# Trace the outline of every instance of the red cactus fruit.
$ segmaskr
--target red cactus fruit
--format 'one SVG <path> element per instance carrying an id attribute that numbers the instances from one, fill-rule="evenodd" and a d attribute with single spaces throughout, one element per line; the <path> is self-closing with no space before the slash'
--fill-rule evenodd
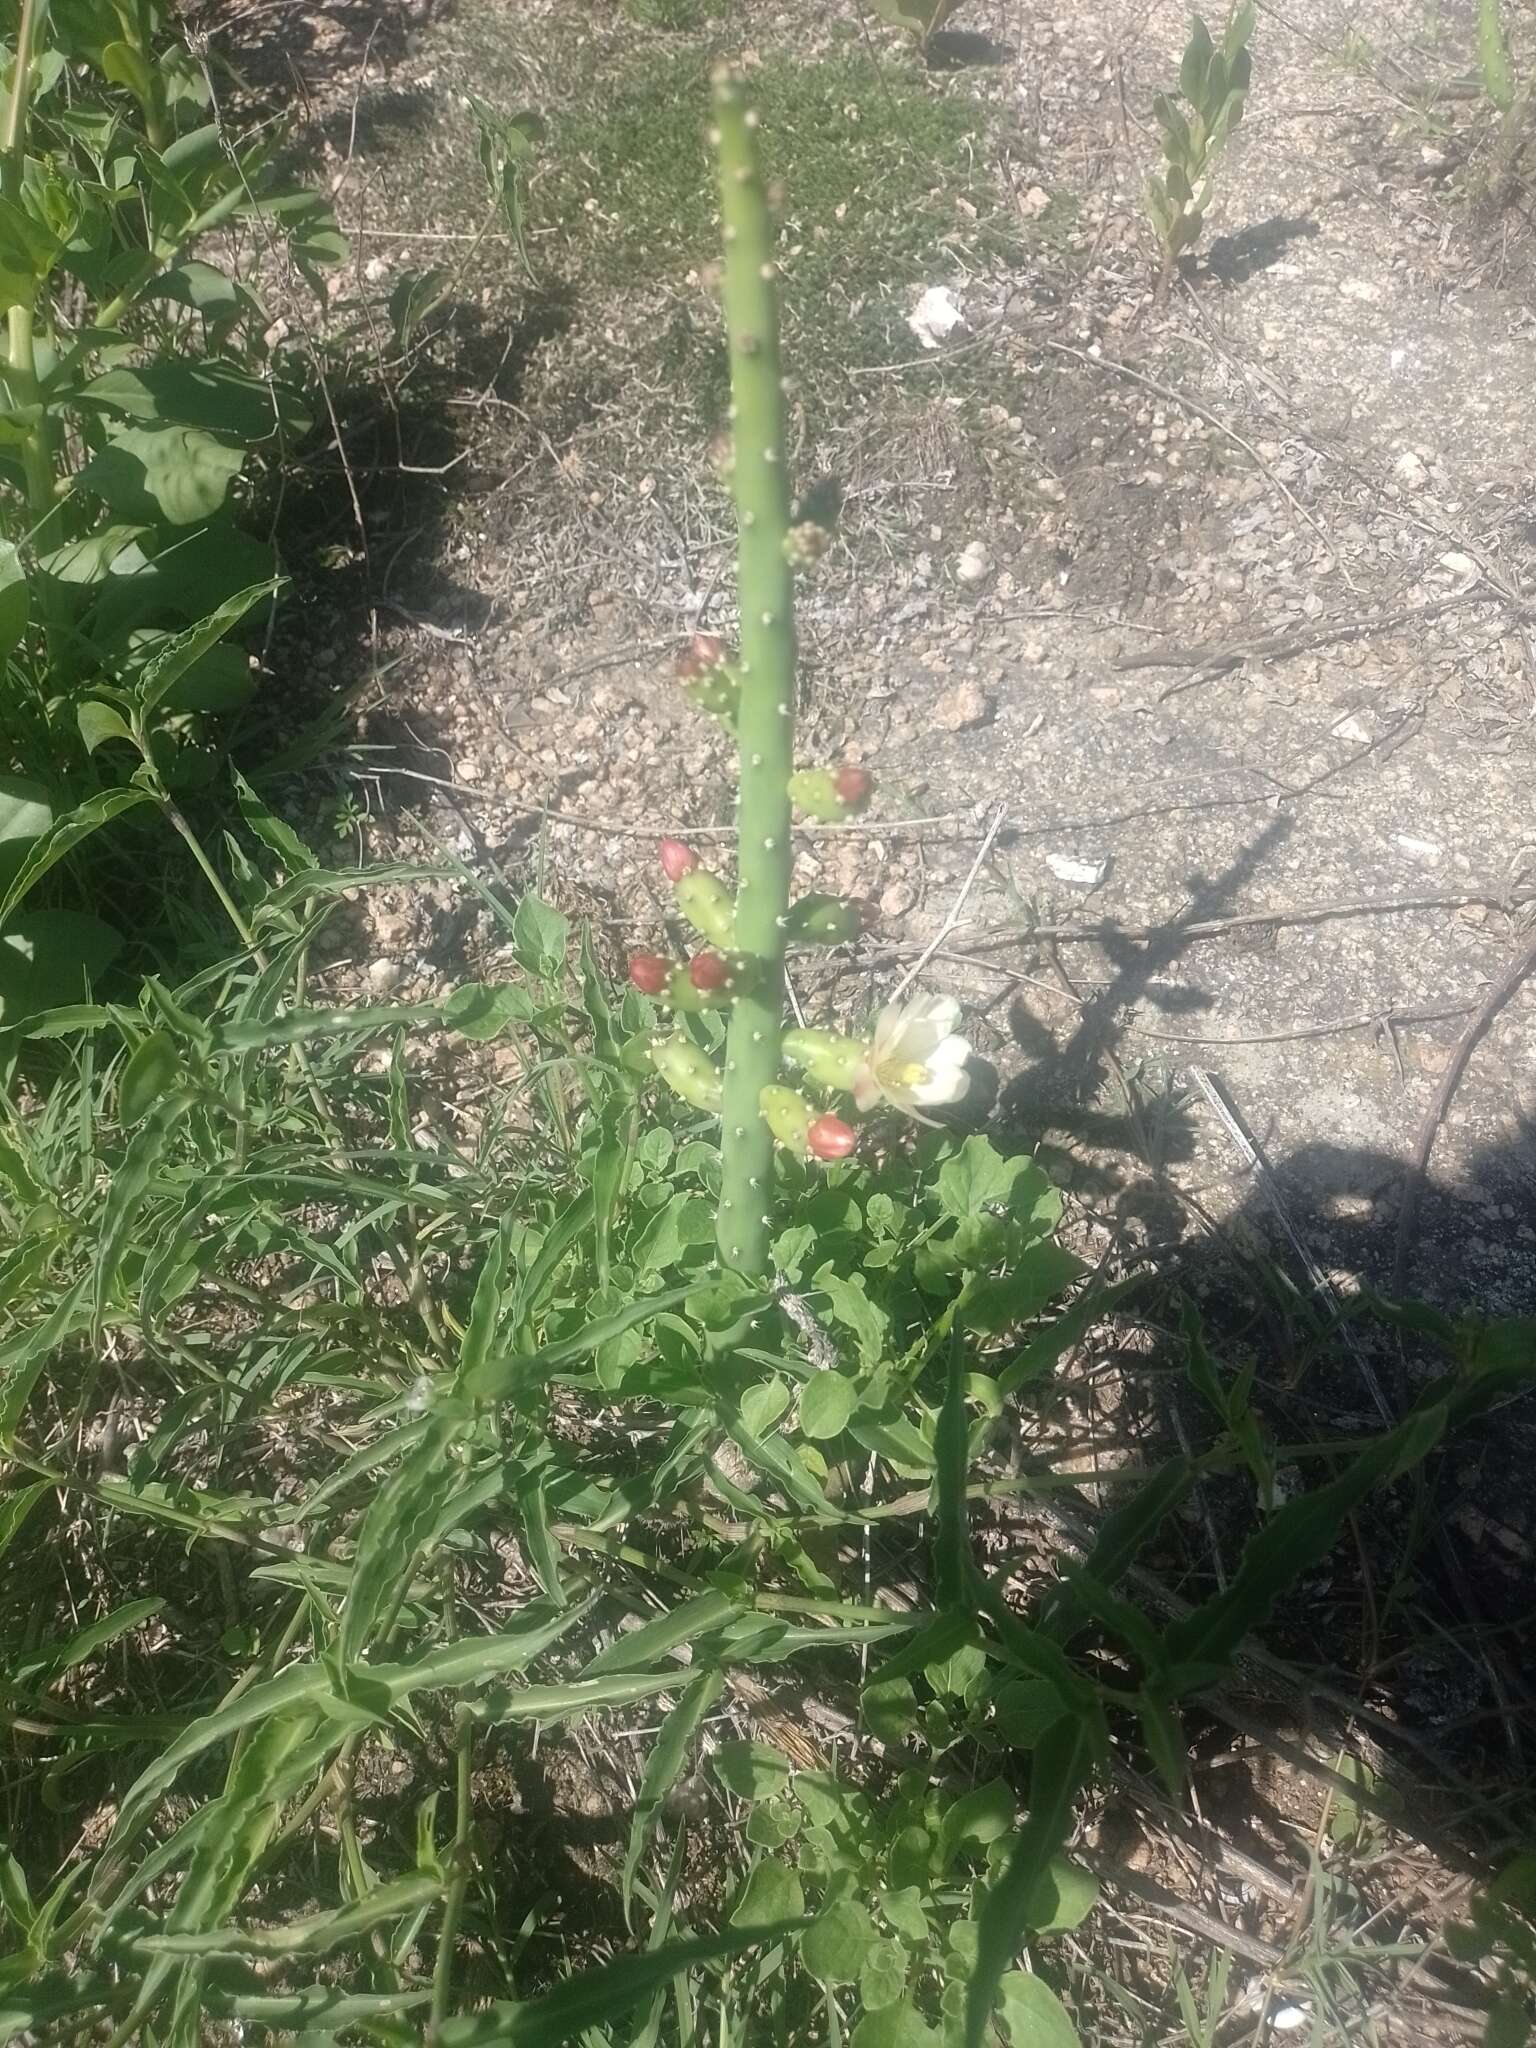
<path id="1" fill-rule="evenodd" d="M 694 635 L 677 657 L 675 665 L 676 673 L 681 680 L 690 681 L 722 663 L 726 657 L 726 643 L 719 636 L 700 633 Z"/>
<path id="2" fill-rule="evenodd" d="M 689 960 L 689 977 L 694 987 L 704 993 L 712 993 L 726 986 L 730 979 L 730 966 L 719 953 L 705 950 L 696 954 Z"/>
<path id="3" fill-rule="evenodd" d="M 659 858 L 667 879 L 675 884 L 699 866 L 699 856 L 688 844 L 674 838 L 664 837 L 659 844 Z"/>
<path id="4" fill-rule="evenodd" d="M 670 972 L 670 963 L 658 953 L 641 951 L 630 955 L 628 962 L 628 976 L 633 986 L 645 995 L 658 996 L 666 986 Z"/>
<path id="5" fill-rule="evenodd" d="M 869 771 L 861 766 L 843 765 L 834 772 L 833 785 L 838 801 L 850 808 L 860 808 L 868 803 L 873 793 L 874 781 Z"/>
<path id="6" fill-rule="evenodd" d="M 811 1154 L 822 1161 L 835 1161 L 846 1157 L 854 1151 L 857 1143 L 857 1135 L 853 1128 L 835 1115 L 824 1114 L 811 1122 L 806 1133 L 806 1143 Z"/>

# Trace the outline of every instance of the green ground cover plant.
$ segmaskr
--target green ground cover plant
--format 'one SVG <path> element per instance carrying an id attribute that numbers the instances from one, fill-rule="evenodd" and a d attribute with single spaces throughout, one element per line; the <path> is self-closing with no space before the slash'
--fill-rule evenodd
<path id="1" fill-rule="evenodd" d="M 1017 1591 L 1016 1558 L 974 1540 L 979 1510 L 1070 1484 L 1077 1466 L 998 1456 L 1010 1417 L 1049 1407 L 1066 1359 L 1095 1326 L 1148 1309 L 1151 1275 L 1090 1268 L 1064 1239 L 1064 1202 L 1035 1157 L 956 1123 L 969 1068 L 952 1001 L 902 990 L 846 1029 L 785 1019 L 785 949 L 852 939 L 859 905 L 792 894 L 793 815 L 843 820 L 878 796 L 855 764 L 796 765 L 795 591 L 827 535 L 796 512 L 784 428 L 774 224 L 744 81 L 728 70 L 712 80 L 733 417 L 722 459 L 739 522 L 738 635 L 686 646 L 679 681 L 739 758 L 735 887 L 678 838 L 657 848 L 689 948 L 634 952 L 625 978 L 546 897 L 460 863 L 332 868 L 243 780 L 226 845 L 195 851 L 228 929 L 210 965 L 7 1018 L 0 1118 L 1 1709 L 23 1762 L 5 1781 L 0 2034 L 189 2047 L 209 2039 L 683 2048 L 706 2041 L 1072 2048 L 1079 2037 L 1065 1943 L 1094 1913 L 1097 1885 L 1070 1846 L 1095 1781 L 1127 1753 L 1176 1805 L 1187 1789 L 1185 1711 L 1223 1683 L 1241 1646 L 1368 1502 L 1530 1381 L 1532 1329 L 1383 1303 L 1379 1312 L 1438 1358 L 1399 1422 L 1339 1443 L 1275 1444 L 1242 1370 L 1217 1356 L 1192 1301 L 1158 1331 L 1207 1424 L 1198 1449 L 1105 1463 L 1109 1507 L 1080 1554 Z M 363 1005 L 316 993 L 318 942 L 359 890 L 447 881 L 489 914 L 501 963 L 429 1002 Z M 628 1743 L 633 1793 L 579 1922 L 549 1920 L 516 1781 L 547 1749 Z M 1251 1532 L 1227 1579 L 1171 1617 L 1142 1603 L 1136 1567 L 1211 1476 L 1250 1488 Z M 158 645 L 138 692 L 106 697 L 139 764 L 121 788 L 177 817 L 156 753 L 158 707 L 266 586 Z M 1529 1871 L 1519 1862 L 1471 1908 L 1466 1938 L 1518 1963 L 1529 1944 Z M 833 1702 L 855 1740 L 843 1757 L 807 1753 L 780 1695 Z M 38 878 L 73 849 L 49 824 L 16 837 Z M 902 1598 L 864 1570 L 871 1530 L 899 1561 Z M 1524 1991 L 1500 1982 L 1502 2041 Z M 1361 1778 L 1353 1812 L 1385 1804 Z"/>

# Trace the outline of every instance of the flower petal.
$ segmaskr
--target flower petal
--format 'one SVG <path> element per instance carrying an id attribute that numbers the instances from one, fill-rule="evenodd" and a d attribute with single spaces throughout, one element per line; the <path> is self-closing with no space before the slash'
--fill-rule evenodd
<path id="1" fill-rule="evenodd" d="M 865 1064 L 856 1071 L 851 1084 L 851 1091 L 856 1107 L 862 1111 L 868 1111 L 881 1100 L 882 1091 L 870 1066 Z"/>
<path id="2" fill-rule="evenodd" d="M 900 1028 L 900 1045 L 902 1057 L 909 1062 L 927 1064 L 933 1053 L 953 1032 L 960 1015 L 959 1005 L 953 997 L 945 996 L 920 997 L 907 1006 Z"/>
<path id="3" fill-rule="evenodd" d="M 969 1092 L 970 1076 L 964 1064 L 935 1068 L 930 1065 L 928 1081 L 912 1091 L 914 1101 L 931 1106 L 941 1106 L 960 1101 Z"/>

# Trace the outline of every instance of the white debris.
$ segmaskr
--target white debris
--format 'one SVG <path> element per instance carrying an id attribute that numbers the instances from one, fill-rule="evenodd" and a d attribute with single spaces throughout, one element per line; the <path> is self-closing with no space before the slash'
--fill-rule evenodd
<path id="1" fill-rule="evenodd" d="M 1368 745 L 1372 740 L 1372 734 L 1357 716 L 1350 714 L 1339 721 L 1332 729 L 1335 736 L 1355 744 Z"/>
<path id="2" fill-rule="evenodd" d="M 925 349 L 937 349 L 954 330 L 965 325 L 964 313 L 952 290 L 944 286 L 932 286 L 925 288 L 907 323 Z"/>
<path id="3" fill-rule="evenodd" d="M 1111 864 L 1109 856 L 1094 860 L 1083 860 L 1064 853 L 1047 853 L 1047 864 L 1059 881 L 1088 889 L 1097 888 L 1107 876 Z"/>
<path id="4" fill-rule="evenodd" d="M 1438 565 L 1470 587 L 1482 574 L 1476 561 L 1464 552 L 1452 550 L 1438 556 Z"/>
<path id="5" fill-rule="evenodd" d="M 1395 837 L 1395 843 L 1413 858 L 1428 866 L 1439 862 L 1443 855 L 1443 848 L 1437 843 L 1398 833 Z"/>
<path id="6" fill-rule="evenodd" d="M 1270 2014 L 1270 2023 L 1275 2031 L 1284 2032 L 1294 2031 L 1307 2023 L 1311 2016 L 1308 2006 L 1287 2002 L 1276 2007 Z"/>

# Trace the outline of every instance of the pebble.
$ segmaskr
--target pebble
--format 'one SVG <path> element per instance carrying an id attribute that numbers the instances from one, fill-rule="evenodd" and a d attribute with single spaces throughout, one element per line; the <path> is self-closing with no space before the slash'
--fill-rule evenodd
<path id="1" fill-rule="evenodd" d="M 976 585 L 982 583 L 990 576 L 993 566 L 992 558 L 985 544 L 974 540 L 963 549 L 956 563 L 955 573 L 959 581 L 967 585 Z"/>
<path id="2" fill-rule="evenodd" d="M 1393 476 L 1406 488 L 1412 490 L 1422 490 L 1429 481 L 1429 471 L 1423 460 L 1414 451 L 1406 451 L 1393 465 Z"/>
<path id="3" fill-rule="evenodd" d="M 390 958 L 379 958 L 371 962 L 367 970 L 367 978 L 372 989 L 381 993 L 386 993 L 396 988 L 404 977 L 404 967 L 400 961 Z"/>
<path id="4" fill-rule="evenodd" d="M 879 902 L 879 908 L 883 917 L 895 919 L 904 916 L 914 908 L 918 900 L 917 890 L 909 883 L 903 880 L 894 880 L 883 889 Z"/>
<path id="5" fill-rule="evenodd" d="M 996 707 L 994 698 L 972 681 L 962 681 L 943 693 L 934 706 L 933 721 L 942 730 L 953 733 L 971 730 L 989 723 L 995 715 Z"/>

